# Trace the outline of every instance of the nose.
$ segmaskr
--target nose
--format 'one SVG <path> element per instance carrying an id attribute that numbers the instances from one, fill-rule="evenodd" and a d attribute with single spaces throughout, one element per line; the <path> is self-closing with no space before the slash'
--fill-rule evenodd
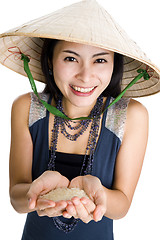
<path id="1" fill-rule="evenodd" d="M 90 66 L 86 65 L 85 65 L 81 66 L 81 67 L 76 77 L 78 78 L 76 79 L 83 81 L 83 82 L 87 82 L 91 81 L 91 79 L 93 76 L 92 70 Z"/>

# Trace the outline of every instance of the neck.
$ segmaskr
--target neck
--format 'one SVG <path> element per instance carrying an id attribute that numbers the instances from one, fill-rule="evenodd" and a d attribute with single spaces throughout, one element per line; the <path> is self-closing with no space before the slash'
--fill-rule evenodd
<path id="1" fill-rule="evenodd" d="M 83 107 L 79 107 L 74 105 L 69 101 L 63 97 L 62 102 L 63 107 L 64 111 L 64 112 L 68 117 L 73 118 L 88 117 L 91 111 L 94 107 L 96 103 L 97 99 L 90 105 Z M 104 106 L 106 101 L 106 98 L 103 98 L 103 105 L 102 110 Z"/>
<path id="2" fill-rule="evenodd" d="M 73 105 L 68 101 L 66 101 L 63 97 L 62 105 L 63 103 L 64 112 L 68 117 L 73 118 L 88 117 L 92 109 L 96 103 L 96 101 L 91 105 L 84 107 L 78 107 L 74 105 Z"/>

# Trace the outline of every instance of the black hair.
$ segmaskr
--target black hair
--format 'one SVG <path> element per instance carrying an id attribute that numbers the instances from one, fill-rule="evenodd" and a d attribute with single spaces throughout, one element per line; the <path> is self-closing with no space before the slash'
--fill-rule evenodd
<path id="1" fill-rule="evenodd" d="M 41 64 L 42 70 L 46 80 L 46 85 L 44 91 L 46 93 L 50 93 L 56 99 L 59 94 L 61 93 L 54 80 L 54 78 L 52 72 L 53 72 L 52 65 L 52 61 L 54 48 L 56 44 L 59 40 L 53 39 L 45 39 L 44 42 L 42 49 L 41 58 Z M 120 94 L 121 90 L 121 83 L 123 75 L 123 55 L 122 55 L 118 53 L 114 53 L 114 67 L 110 83 L 109 84 L 102 94 L 104 97 L 111 96 L 115 98 Z"/>

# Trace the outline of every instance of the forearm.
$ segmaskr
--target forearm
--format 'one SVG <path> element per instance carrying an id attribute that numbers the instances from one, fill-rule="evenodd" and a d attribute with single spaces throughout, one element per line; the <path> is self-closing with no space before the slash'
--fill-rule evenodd
<path id="1" fill-rule="evenodd" d="M 124 217 L 127 213 L 129 209 L 130 205 L 130 203 L 127 197 L 124 193 L 119 190 L 111 190 L 104 187 L 107 198 L 107 206 L 105 216 L 111 219 L 119 219 Z"/>
<path id="2" fill-rule="evenodd" d="M 13 207 L 17 212 L 22 213 L 27 213 L 32 211 L 28 208 L 29 203 L 28 205 L 28 199 L 27 194 L 29 190 L 31 184 L 29 183 L 19 183 L 21 184 L 17 184 L 12 187 L 10 191 L 10 200 Z"/>

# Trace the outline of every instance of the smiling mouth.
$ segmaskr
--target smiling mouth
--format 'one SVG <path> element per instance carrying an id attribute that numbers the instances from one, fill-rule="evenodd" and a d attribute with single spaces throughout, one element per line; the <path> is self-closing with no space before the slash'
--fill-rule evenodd
<path id="1" fill-rule="evenodd" d="M 84 93 L 88 93 L 94 90 L 96 87 L 86 88 L 79 87 L 71 85 L 71 88 L 76 91 L 79 92 Z"/>

